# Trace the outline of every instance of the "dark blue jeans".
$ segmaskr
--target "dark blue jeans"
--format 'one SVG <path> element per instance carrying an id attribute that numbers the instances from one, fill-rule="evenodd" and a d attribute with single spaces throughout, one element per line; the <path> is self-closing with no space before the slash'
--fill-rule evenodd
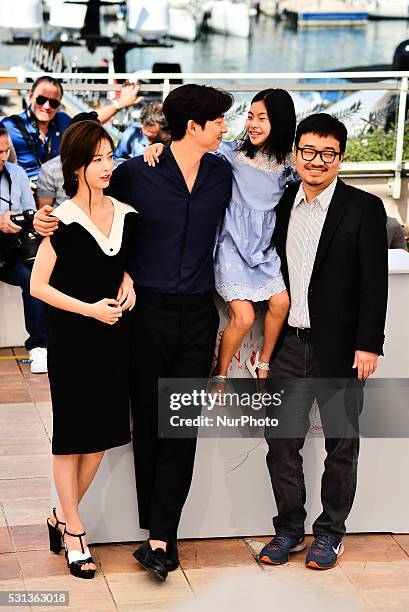
<path id="1" fill-rule="evenodd" d="M 0 280 L 8 284 L 21 287 L 24 307 L 25 326 L 29 336 L 25 344 L 26 349 L 30 350 L 37 347 L 46 347 L 45 309 L 45 304 L 41 301 L 35 298 L 30 295 L 30 287 L 31 267 L 24 262 L 20 262 L 11 266 L 6 265 L 6 269 L 0 270 Z"/>
<path id="2" fill-rule="evenodd" d="M 350 384 L 346 383 L 345 403 L 338 415 L 333 413 L 334 403 L 336 411 L 339 407 L 325 388 L 314 383 L 314 379 L 320 379 L 320 374 L 316 364 L 312 342 L 308 339 L 302 340 L 292 333 L 288 333 L 285 338 L 272 363 L 270 374 L 271 378 L 288 378 L 301 379 L 291 398 L 287 397 L 286 408 L 282 415 L 283 421 L 287 421 L 296 437 L 278 438 L 270 438 L 266 431 L 266 439 L 268 446 L 267 462 L 278 511 L 278 515 L 273 519 L 276 535 L 302 535 L 304 531 L 306 493 L 303 470 L 303 461 L 301 453 L 310 424 L 308 415 L 315 398 L 318 402 L 324 433 L 327 456 L 324 463 L 324 471 L 321 484 L 321 498 L 323 511 L 313 524 L 313 535 L 325 534 L 334 537 L 342 537 L 345 533 L 345 521 L 351 510 L 356 488 L 359 445 L 359 434 L 341 438 L 339 432 L 348 431 L 359 432 L 359 414 L 362 407 L 362 385 L 351 379 L 351 392 L 347 391 Z"/>

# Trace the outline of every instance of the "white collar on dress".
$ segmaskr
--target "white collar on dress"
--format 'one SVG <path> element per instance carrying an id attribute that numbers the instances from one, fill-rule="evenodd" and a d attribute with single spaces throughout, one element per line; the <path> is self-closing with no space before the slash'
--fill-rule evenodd
<path id="1" fill-rule="evenodd" d="M 66 226 L 74 222 L 79 224 L 91 234 L 105 254 L 109 256 L 113 256 L 117 254 L 121 248 L 124 223 L 124 220 L 127 213 L 137 213 L 137 211 L 132 207 L 119 201 L 111 197 L 110 198 L 114 207 L 114 212 L 112 224 L 109 237 L 106 237 L 97 227 L 85 212 L 71 200 L 66 200 L 51 213 L 52 216 L 57 216 Z"/>

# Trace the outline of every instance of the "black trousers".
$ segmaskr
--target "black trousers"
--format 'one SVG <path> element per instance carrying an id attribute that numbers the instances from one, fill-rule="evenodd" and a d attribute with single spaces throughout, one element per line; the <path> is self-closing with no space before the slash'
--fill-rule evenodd
<path id="1" fill-rule="evenodd" d="M 133 421 L 133 437 L 136 483 L 137 489 L 140 527 L 149 530 L 151 539 L 168 541 L 176 539 L 181 513 L 190 488 L 196 448 L 196 439 L 172 439 L 158 438 L 158 378 L 207 378 L 210 373 L 219 321 L 219 317 L 211 294 L 184 296 L 160 294 L 138 290 L 136 306 L 134 307 L 131 370 L 131 398 Z"/>
<path id="2" fill-rule="evenodd" d="M 325 439 L 326 456 L 321 485 L 321 498 L 323 511 L 313 524 L 313 535 L 323 534 L 335 537 L 341 537 L 346 533 L 345 523 L 352 506 L 356 489 L 359 446 L 359 414 L 362 409 L 363 392 L 361 384 L 355 379 L 345 381 L 339 414 L 340 402 L 333 399 L 327 388 L 320 387 L 320 381 L 314 382 L 313 378 L 320 378 L 314 355 L 312 343 L 308 337 L 302 339 L 292 332 L 288 332 L 271 366 L 270 376 L 274 378 L 285 378 L 289 377 L 304 379 L 293 393 L 293 397 L 288 397 L 282 415 L 291 429 L 297 437 L 277 438 L 265 437 L 268 444 L 267 464 L 279 515 L 273 518 L 276 535 L 302 535 L 304 531 L 306 493 L 303 470 L 303 460 L 300 452 L 304 445 L 305 437 L 310 427 L 309 413 L 315 398 L 319 406 Z M 337 437 L 337 432 L 348 429 L 348 437 Z"/>

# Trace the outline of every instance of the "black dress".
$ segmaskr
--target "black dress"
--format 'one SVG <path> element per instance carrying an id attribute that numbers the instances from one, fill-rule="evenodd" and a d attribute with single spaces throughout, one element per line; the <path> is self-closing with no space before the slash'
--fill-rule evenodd
<path id="1" fill-rule="evenodd" d="M 48 366 L 53 412 L 53 431 L 52 454 L 77 454 L 97 452 L 128 443 L 130 439 L 129 394 L 128 368 L 129 360 L 128 327 L 129 312 L 124 312 L 118 322 L 111 326 L 95 319 L 49 306 L 47 310 L 47 332 Z M 59 228 L 51 237 L 51 243 L 57 255 L 57 260 L 50 280 L 50 285 L 68 295 L 92 304 L 104 298 L 116 298 L 126 265 L 128 247 L 136 217 L 135 210 L 129 206 L 112 199 L 114 207 L 114 216 L 109 238 L 104 236 L 81 209 L 70 200 L 65 201 L 52 213 L 60 219 Z"/>

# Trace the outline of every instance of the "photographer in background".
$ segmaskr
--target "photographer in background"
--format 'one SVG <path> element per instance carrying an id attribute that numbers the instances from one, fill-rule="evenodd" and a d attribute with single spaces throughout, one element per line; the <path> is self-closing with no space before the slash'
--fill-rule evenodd
<path id="1" fill-rule="evenodd" d="M 13 215 L 28 210 L 35 210 L 35 204 L 28 178 L 24 170 L 20 167 L 7 161 L 11 145 L 9 135 L 5 127 L 0 127 L 0 280 L 8 284 L 21 287 L 23 297 L 25 324 L 29 337 L 25 344 L 31 358 L 31 372 L 36 373 L 47 373 L 47 357 L 45 327 L 45 305 L 39 300 L 30 296 L 30 287 L 31 267 L 29 263 L 18 258 L 18 250 L 9 248 L 12 244 L 16 245 L 17 241 L 12 240 L 24 230 L 13 222 Z"/>
<path id="2" fill-rule="evenodd" d="M 8 128 L 17 158 L 17 162 L 26 172 L 34 186 L 39 176 L 42 165 L 59 155 L 59 150 L 62 137 L 65 130 L 71 123 L 71 117 L 61 109 L 63 94 L 63 85 L 59 80 L 47 75 L 42 75 L 34 82 L 28 95 L 29 103 L 28 108 L 17 115 L 13 115 L 2 119 L 0 125 Z M 134 83 L 126 83 L 122 88 L 118 99 L 113 100 L 112 103 L 101 106 L 96 109 L 99 120 L 104 123 L 110 120 L 119 110 L 124 109 L 139 103 L 141 99 L 139 95 L 139 85 Z"/>
<path id="3" fill-rule="evenodd" d="M 146 147 L 154 143 L 159 142 L 167 144 L 170 139 L 170 134 L 167 128 L 167 123 L 162 110 L 162 103 L 158 101 L 147 103 L 142 109 L 139 121 L 134 123 L 127 128 L 123 134 L 114 153 L 114 158 L 118 160 L 129 159 L 143 154 Z"/>
<path id="4" fill-rule="evenodd" d="M 29 107 L 21 113 L 3 119 L 1 125 L 7 128 L 15 149 L 18 163 L 25 171 L 30 179 L 35 182 L 38 176 L 42 164 L 48 160 L 58 155 L 62 134 L 71 122 L 70 115 L 60 110 L 63 93 L 62 83 L 50 76 L 45 75 L 40 77 L 34 82 L 28 95 L 29 101 Z"/>

